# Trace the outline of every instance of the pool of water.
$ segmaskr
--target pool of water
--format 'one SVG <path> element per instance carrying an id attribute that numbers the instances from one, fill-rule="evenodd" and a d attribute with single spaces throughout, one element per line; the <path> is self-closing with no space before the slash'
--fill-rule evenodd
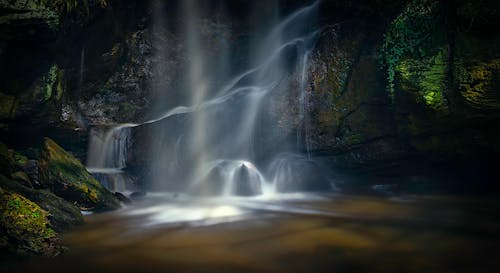
<path id="1" fill-rule="evenodd" d="M 373 272 L 416 272 L 420 273 L 473 272 L 500 272 L 500 264 L 498 260 L 500 237 L 500 202 L 491 197 L 421 196 L 383 197 L 330 194 L 296 194 L 249 198 L 210 198 L 202 199 L 174 194 L 154 194 L 141 202 L 115 212 L 85 216 L 87 224 L 83 227 L 65 234 L 64 241 L 70 250 L 63 256 L 53 259 L 33 259 L 4 268 L 13 272 Z"/>

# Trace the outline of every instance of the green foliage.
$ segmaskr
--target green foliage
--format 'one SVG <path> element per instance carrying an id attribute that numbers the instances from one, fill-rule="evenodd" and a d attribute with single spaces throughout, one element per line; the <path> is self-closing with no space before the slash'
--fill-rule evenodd
<path id="1" fill-rule="evenodd" d="M 381 50 L 382 63 L 387 72 L 388 90 L 391 96 L 394 96 L 396 74 L 399 72 L 398 68 L 403 60 L 410 58 L 421 59 L 433 55 L 433 44 L 437 42 L 434 34 L 439 27 L 439 14 L 440 10 L 439 1 L 431 0 L 412 0 L 401 13 L 390 25 L 385 34 Z"/>
<path id="2" fill-rule="evenodd" d="M 50 68 L 46 75 L 44 76 L 42 80 L 43 80 L 41 99 L 44 103 L 45 102 L 49 101 L 52 97 L 54 88 L 56 88 L 56 92 L 57 90 L 57 86 L 58 70 L 58 66 L 54 63 Z"/>
<path id="3" fill-rule="evenodd" d="M 435 110 L 444 110 L 447 106 L 444 95 L 446 74 L 446 49 L 444 47 L 434 55 L 422 58 L 423 59 L 406 59 L 401 61 L 395 69 L 398 73 L 399 85 L 403 90 L 412 91 L 418 95 L 417 100 L 418 101 Z"/>

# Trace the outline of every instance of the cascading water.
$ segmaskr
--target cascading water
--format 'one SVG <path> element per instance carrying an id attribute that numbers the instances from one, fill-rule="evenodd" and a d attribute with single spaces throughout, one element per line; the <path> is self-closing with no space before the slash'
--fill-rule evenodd
<path id="1" fill-rule="evenodd" d="M 316 164 L 310 159 L 309 130 L 307 108 L 307 73 L 308 57 L 320 32 L 315 27 L 314 21 L 318 7 L 318 2 L 300 9 L 273 26 L 263 39 L 258 39 L 250 48 L 249 58 L 253 67 L 235 76 L 228 72 L 229 62 L 227 58 L 232 50 L 228 45 L 227 37 L 219 37 L 220 49 L 217 54 L 209 53 L 209 49 L 203 46 L 201 27 L 203 21 L 200 8 L 195 0 L 185 0 L 181 6 L 186 22 L 185 34 L 187 63 L 184 85 L 189 96 L 188 106 L 177 106 L 156 118 L 140 123 L 120 124 L 103 135 L 94 134 L 89 147 L 89 169 L 95 173 L 120 173 L 126 165 L 126 152 L 130 131 L 138 127 L 153 127 L 149 131 L 155 140 L 150 145 L 150 187 L 166 191 L 180 191 L 198 195 L 226 196 L 235 195 L 272 195 L 278 192 L 299 191 L 308 180 L 307 174 L 318 173 Z M 265 101 L 272 93 L 285 91 L 292 75 L 298 75 L 300 94 L 298 99 L 299 117 L 303 125 L 304 136 L 300 137 L 307 152 L 306 157 L 297 155 L 298 149 L 282 137 L 275 137 L 277 122 L 267 117 L 271 106 Z M 164 92 L 174 92 L 177 90 L 164 90 Z"/>
<path id="2" fill-rule="evenodd" d="M 114 191 L 123 192 L 127 190 L 129 184 L 127 175 L 123 172 L 126 167 L 128 147 L 130 144 L 130 128 L 123 128 L 117 127 L 107 131 L 96 127 L 97 128 L 92 128 L 90 138 L 87 160 L 87 167 L 88 171 L 98 178 L 109 190 Z"/>

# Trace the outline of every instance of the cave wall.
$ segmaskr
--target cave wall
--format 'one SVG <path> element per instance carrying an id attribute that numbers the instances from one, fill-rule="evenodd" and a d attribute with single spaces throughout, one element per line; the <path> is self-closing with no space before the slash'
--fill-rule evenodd
<path id="1" fill-rule="evenodd" d="M 327 159 L 333 166 L 341 169 L 374 174 L 394 174 L 400 172 L 418 172 L 420 168 L 438 168 L 476 172 L 476 180 L 481 180 L 483 172 L 490 172 L 499 153 L 498 128 L 499 113 L 498 52 L 499 41 L 493 30 L 498 27 L 498 3 L 491 1 L 478 3 L 471 1 L 415 1 L 404 1 L 399 9 L 379 7 L 384 13 L 373 12 L 353 19 L 339 20 L 325 29 L 317 45 L 310 68 L 310 109 L 313 126 L 311 138 L 313 152 L 318 156 Z"/>

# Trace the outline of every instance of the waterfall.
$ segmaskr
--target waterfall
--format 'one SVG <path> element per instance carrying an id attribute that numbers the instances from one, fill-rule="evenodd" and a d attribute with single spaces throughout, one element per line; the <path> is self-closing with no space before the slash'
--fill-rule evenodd
<path id="1" fill-rule="evenodd" d="M 122 192 L 127 191 L 129 182 L 127 176 L 123 171 L 127 165 L 128 150 L 130 143 L 130 128 L 123 128 L 117 127 L 107 131 L 104 129 L 96 127 L 91 128 L 87 160 L 87 170 L 105 185 L 110 191 L 117 192 Z"/>
<path id="2" fill-rule="evenodd" d="M 194 0 L 185 0 L 180 7 L 186 21 L 184 32 L 187 60 L 186 76 L 182 80 L 189 99 L 188 105 L 180 105 L 166 111 L 157 117 L 141 123 L 128 123 L 113 127 L 99 137 L 91 137 L 88 166 L 93 173 L 120 173 L 126 165 L 127 152 L 130 130 L 139 127 L 155 127 L 150 132 L 155 140 L 150 146 L 151 180 L 149 184 L 160 190 L 178 190 L 197 195 L 271 195 L 281 192 L 300 190 L 304 182 L 293 178 L 299 176 L 307 180 L 300 172 L 313 173 L 316 167 L 312 162 L 310 154 L 307 82 L 307 68 L 310 52 L 314 46 L 319 34 L 314 23 L 319 4 L 316 2 L 300 9 L 274 24 L 265 35 L 253 42 L 249 55 L 251 67 L 233 76 L 227 70 L 229 63 L 226 57 L 230 55 L 230 48 L 224 47 L 217 56 L 211 56 L 202 41 L 201 29 L 203 10 Z M 282 138 L 266 145 L 274 149 L 263 149 L 262 139 L 277 125 L 267 118 L 266 98 L 271 94 L 287 87 L 283 83 L 288 81 L 294 75 L 298 75 L 300 96 L 298 100 L 299 116 L 304 132 L 303 140 L 307 156 L 296 155 L 299 151 L 289 148 L 294 145 L 284 145 Z M 230 44 L 222 36 L 220 44 Z M 163 90 L 163 92 L 180 92 L 177 90 Z"/>

